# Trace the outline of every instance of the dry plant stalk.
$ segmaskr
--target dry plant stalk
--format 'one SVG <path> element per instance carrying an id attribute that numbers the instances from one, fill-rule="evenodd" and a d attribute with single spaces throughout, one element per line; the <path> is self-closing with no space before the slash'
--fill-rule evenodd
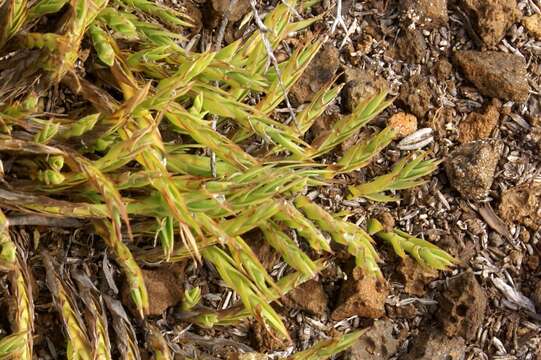
<path id="1" fill-rule="evenodd" d="M 34 309 L 31 289 L 30 286 L 30 278 L 22 252 L 13 241 L 9 233 L 9 224 L 3 212 L 0 211 L 0 271 L 8 271 L 9 275 L 11 292 L 13 299 L 14 308 L 10 309 L 13 315 L 12 334 L 0 340 L 0 359 L 16 358 L 24 360 L 28 360 L 32 359 L 33 348 L 33 341 L 32 336 L 34 328 Z"/>
<path id="2" fill-rule="evenodd" d="M 53 297 L 54 303 L 61 317 L 68 341 L 66 350 L 68 359 L 74 359 L 89 360 L 93 359 L 92 350 L 86 327 L 81 317 L 81 313 L 77 306 L 70 288 L 57 272 L 53 258 L 45 250 L 42 254 L 43 261 L 46 271 L 46 275 L 47 285 Z"/>

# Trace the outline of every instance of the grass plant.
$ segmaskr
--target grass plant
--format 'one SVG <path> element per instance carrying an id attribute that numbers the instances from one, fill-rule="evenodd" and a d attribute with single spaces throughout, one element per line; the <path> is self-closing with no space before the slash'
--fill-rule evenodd
<path id="1" fill-rule="evenodd" d="M 393 129 L 387 128 L 342 154 L 335 150 L 390 105 L 386 91 L 358 105 L 353 112 L 337 121 L 325 136 L 311 143 L 306 135 L 316 120 L 339 95 L 342 86 L 331 82 L 288 121 L 278 109 L 283 106 L 287 94 L 322 47 L 324 39 L 314 38 L 297 48 L 276 67 L 270 66 L 265 40 L 275 49 L 293 32 L 301 32 L 320 18 L 300 20 L 293 14 L 312 4 L 289 0 L 279 3 L 264 19 L 265 33 L 257 31 L 216 51 L 196 52 L 185 50 L 183 30 L 191 26 L 191 19 L 182 12 L 148 0 L 6 0 L 1 5 L 0 66 L 0 152 L 10 158 L 12 171 L 1 174 L 0 207 L 7 212 L 76 219 L 90 223 L 110 251 L 128 283 L 130 298 L 148 335 L 145 344 L 159 360 L 173 357 L 162 334 L 147 320 L 149 301 L 141 268 L 143 263 L 177 262 L 187 259 L 212 264 L 224 282 L 239 295 L 242 305 L 233 311 L 200 313 L 189 320 L 202 326 L 229 325 L 252 315 L 279 338 L 290 338 L 283 320 L 271 304 L 299 284 L 315 276 L 325 266 L 324 258 L 332 256 L 332 246 L 342 246 L 355 258 L 356 264 L 375 276 L 381 276 L 375 237 L 389 243 L 400 257 L 408 254 L 425 265 L 444 270 L 455 261 L 436 246 L 397 230 L 386 232 L 374 221 L 368 231 L 335 215 L 305 195 L 312 189 L 332 184 L 335 177 L 362 169 L 396 137 Z M 138 359 L 143 342 L 138 342 L 131 323 L 112 298 L 101 296 L 86 275 L 61 274 L 57 260 L 44 251 L 41 257 L 47 273 L 47 283 L 67 338 L 67 356 L 71 359 L 110 359 L 113 345 L 125 359 Z M 0 358 L 32 359 L 33 305 L 23 258 L 27 250 L 15 244 L 9 236 L 9 221 L 3 213 L 0 219 L 0 269 L 10 274 L 10 289 L 18 301 L 12 334 L 0 339 Z M 388 174 L 349 188 L 349 195 L 376 201 L 396 201 L 396 191 L 419 186 L 439 163 L 419 154 L 401 159 Z M 244 236 L 253 229 L 260 229 L 265 239 L 292 271 L 278 281 L 269 275 Z M 323 359 L 349 346 L 361 333 L 351 333 L 295 355 L 293 359 Z M 53 88 L 67 88 L 86 105 L 62 114 L 52 113 L 44 107 Z M 192 309 L 200 297 L 196 290 L 186 293 L 185 308 Z M 45 21 L 56 22 L 47 31 L 39 25 Z M 314 253 L 303 251 L 293 234 Z M 333 164 L 323 160 L 332 155 L 340 158 Z M 210 119 L 216 117 L 219 131 L 213 129 Z M 261 144 L 259 151 L 250 150 L 249 144 Z M 216 156 L 215 177 L 212 170 L 212 154 Z"/>

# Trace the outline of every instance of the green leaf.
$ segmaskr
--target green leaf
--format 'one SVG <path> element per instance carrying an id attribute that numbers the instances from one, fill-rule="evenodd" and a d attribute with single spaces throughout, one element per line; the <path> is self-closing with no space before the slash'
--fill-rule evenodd
<path id="1" fill-rule="evenodd" d="M 95 25 L 92 25 L 88 28 L 91 35 L 94 47 L 97 53 L 100 60 L 105 64 L 109 66 L 113 66 L 115 59 L 115 53 L 113 48 L 109 42 L 107 34 L 99 27 Z"/>

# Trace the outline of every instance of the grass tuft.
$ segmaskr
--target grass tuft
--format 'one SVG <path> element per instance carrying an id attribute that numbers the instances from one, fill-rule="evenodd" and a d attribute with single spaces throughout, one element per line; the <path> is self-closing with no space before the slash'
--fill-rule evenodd
<path id="1" fill-rule="evenodd" d="M 337 100 L 342 88 L 335 78 L 316 93 L 312 102 L 291 110 L 287 95 L 323 45 L 323 39 L 313 39 L 295 47 L 280 64 L 270 54 L 294 32 L 302 32 L 321 18 L 298 19 L 298 11 L 317 2 L 281 1 L 258 25 L 264 29 L 215 51 L 186 51 L 185 29 L 193 26 L 191 18 L 158 2 L 146 0 L 68 0 L 39 1 L 7 0 L 0 7 L 0 151 L 11 163 L 0 184 L 0 207 L 6 211 L 59 218 L 67 217 L 90 223 L 114 258 L 127 284 L 131 302 L 147 335 L 145 345 L 137 343 L 136 332 L 121 303 L 97 290 L 87 270 L 68 275 L 45 250 L 42 254 L 49 288 L 68 343 L 68 359 L 109 359 L 116 354 L 128 359 L 141 359 L 140 347 L 147 347 L 157 360 L 173 358 L 165 337 L 148 319 L 150 303 L 141 267 L 151 263 L 169 263 L 187 259 L 214 267 L 224 283 L 238 294 L 241 303 L 223 311 L 200 310 L 201 289 L 186 291 L 181 309 L 195 314 L 189 321 L 202 326 L 231 325 L 251 315 L 282 342 L 291 340 L 287 327 L 272 303 L 321 271 L 337 246 L 345 249 L 365 271 L 381 277 L 375 238 L 388 242 L 399 256 L 411 256 L 426 266 L 443 270 L 455 264 L 455 259 L 434 245 L 396 229 L 388 232 L 373 220 L 367 230 L 342 219 L 306 196 L 312 190 L 333 185 L 335 179 L 364 167 L 396 138 L 394 129 L 386 128 L 342 153 L 336 149 L 374 119 L 392 102 L 384 91 L 358 105 L 353 112 L 334 123 L 329 131 L 310 142 L 309 133 L 318 118 Z M 0 339 L 0 358 L 32 359 L 33 306 L 28 272 L 23 261 L 26 250 L 10 239 L 7 217 L 0 212 L 0 271 L 10 273 L 10 290 L 18 301 L 12 334 Z M 440 162 L 419 154 L 400 159 L 389 173 L 348 187 L 349 196 L 384 202 L 398 200 L 397 191 L 419 186 Z M 289 267 L 290 273 L 277 280 L 270 276 L 246 240 L 251 230 L 258 230 Z M 293 359 L 324 359 L 348 347 L 362 333 L 350 333 L 295 355 Z M 76 106 L 59 115 L 45 105 L 64 86 L 79 97 Z"/>

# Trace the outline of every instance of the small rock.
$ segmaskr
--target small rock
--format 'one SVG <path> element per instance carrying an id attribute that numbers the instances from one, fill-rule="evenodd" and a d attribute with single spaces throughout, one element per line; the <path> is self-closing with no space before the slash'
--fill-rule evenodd
<path id="1" fill-rule="evenodd" d="M 418 119 L 422 119 L 427 113 L 430 110 L 433 91 L 431 89 L 426 78 L 419 75 L 416 75 L 409 79 L 410 80 L 401 87 L 399 98 L 410 110 Z"/>
<path id="2" fill-rule="evenodd" d="M 361 55 L 368 55 L 372 48 L 377 42 L 372 35 L 368 33 L 364 33 L 352 44 L 347 44 L 345 45 L 348 50 L 346 53 L 347 59 L 351 65 L 356 66 L 361 63 Z"/>
<path id="3" fill-rule="evenodd" d="M 487 51 L 483 52 L 475 51 L 458 51 L 455 57 L 457 62 L 462 69 L 466 78 L 472 82 L 483 95 L 512 101 L 523 102 L 527 99 L 529 88 L 527 77 L 526 63 L 522 57 L 513 54 L 495 51 Z"/>
<path id="4" fill-rule="evenodd" d="M 345 71 L 346 84 L 344 90 L 344 102 L 347 111 L 352 112 L 358 104 L 368 100 L 388 88 L 387 80 L 370 70 L 366 70 L 347 68 Z"/>
<path id="5" fill-rule="evenodd" d="M 203 12 L 204 15 L 205 13 L 208 17 L 206 21 L 208 27 L 213 28 L 220 26 L 222 20 L 228 10 L 230 10 L 228 19 L 230 23 L 234 23 L 241 19 L 250 9 L 250 0 L 238 0 L 229 8 L 232 3 L 232 0 L 207 0 L 207 6 L 208 10 Z"/>
<path id="6" fill-rule="evenodd" d="M 353 344 L 349 351 L 346 352 L 344 356 L 344 360 L 384 360 L 389 359 L 392 355 L 396 353 L 400 344 L 400 340 L 397 336 L 393 335 L 393 321 L 386 319 L 388 320 L 377 320 L 370 329 Z"/>
<path id="7" fill-rule="evenodd" d="M 170 307 L 176 305 L 182 300 L 183 294 L 184 271 L 185 263 L 166 264 L 152 269 L 142 269 L 143 278 L 148 293 L 149 303 L 149 315 L 154 316 L 160 315 Z M 129 293 L 129 287 L 126 283 L 122 288 L 123 303 L 126 304 L 131 311 L 136 311 L 133 308 Z"/>
<path id="8" fill-rule="evenodd" d="M 399 3 L 401 3 L 402 15 L 407 25 L 413 27 L 418 25 L 419 27 L 427 29 L 433 29 L 437 27 L 444 26 L 448 23 L 448 19 L 447 0 L 404 0 Z"/>
<path id="9" fill-rule="evenodd" d="M 541 40 L 541 14 L 536 14 L 523 18 L 522 23 L 524 26 L 536 39 Z"/>
<path id="10" fill-rule="evenodd" d="M 442 294 L 439 302 L 440 308 L 438 315 L 443 325 L 443 329 L 446 335 L 451 336 L 461 336 L 468 340 L 474 339 L 479 326 L 483 323 L 485 316 L 485 312 L 487 305 L 487 298 L 485 292 L 476 279 L 472 271 L 468 271 L 449 281 L 448 287 Z"/>
<path id="11" fill-rule="evenodd" d="M 460 337 L 455 337 L 449 338 L 439 330 L 434 328 L 430 328 L 423 331 L 413 339 L 409 352 L 398 358 L 401 360 L 463 360 L 465 355 L 466 345 L 464 339 Z"/>
<path id="12" fill-rule="evenodd" d="M 498 211 L 502 219 L 508 223 L 518 223 L 526 226 L 536 231 L 541 225 L 541 186 L 530 183 L 526 183 L 506 190 L 502 194 Z"/>
<path id="13" fill-rule="evenodd" d="M 443 57 L 439 59 L 435 65 L 434 71 L 435 75 L 439 81 L 443 81 L 447 80 L 451 77 L 453 70 L 452 64 L 445 58 L 443 58 Z"/>
<path id="14" fill-rule="evenodd" d="M 356 315 L 369 318 L 378 318 L 384 315 L 384 303 L 389 291 L 389 289 L 384 279 L 379 278 L 373 275 L 366 275 L 361 268 L 355 268 L 353 272 L 343 284 L 341 289 L 337 307 L 331 315 L 332 319 L 338 321 L 351 316 Z"/>
<path id="15" fill-rule="evenodd" d="M 397 132 L 397 137 L 400 138 L 405 137 L 411 134 L 417 130 L 417 119 L 414 115 L 401 112 L 391 116 L 388 121 L 387 126 L 394 128 Z"/>
<path id="16" fill-rule="evenodd" d="M 405 29 L 402 33 L 397 42 L 398 54 L 403 61 L 414 64 L 419 64 L 424 62 L 425 57 L 427 53 L 427 45 L 424 37 L 420 29 Z"/>
<path id="17" fill-rule="evenodd" d="M 495 171 L 503 149 L 503 142 L 496 140 L 480 140 L 461 145 L 449 154 L 448 158 L 445 162 L 445 166 L 446 172 L 451 184 L 464 198 L 472 200 L 479 200 L 486 197 L 493 181 Z"/>
<path id="18" fill-rule="evenodd" d="M 517 6 L 516 0 L 461 0 L 460 2 L 466 12 L 472 19 L 476 30 L 483 41 L 489 46 L 495 46 L 500 42 L 511 25 L 520 19 L 521 13 Z"/>
<path id="19" fill-rule="evenodd" d="M 494 98 L 491 103 L 486 108 L 483 113 L 472 112 L 462 121 L 460 123 L 458 127 L 459 133 L 458 139 L 461 143 L 465 143 L 477 140 L 488 138 L 498 123 L 500 116 L 499 110 L 501 107 L 501 102 Z"/>
<path id="20" fill-rule="evenodd" d="M 384 209 L 380 211 L 378 211 L 375 215 L 376 219 L 380 222 L 383 227 L 383 230 L 387 232 L 391 232 L 395 230 L 394 229 L 396 223 L 395 219 L 388 209 Z"/>
<path id="21" fill-rule="evenodd" d="M 405 285 L 404 291 L 409 294 L 422 297 L 426 293 L 425 286 L 438 277 L 438 272 L 435 270 L 421 265 L 409 257 L 401 259 L 401 264 L 398 270 L 402 278 L 402 281 Z"/>
<path id="22" fill-rule="evenodd" d="M 299 79 L 292 88 L 290 92 L 293 101 L 299 104 L 311 101 L 313 97 L 321 88 L 329 83 L 334 77 L 339 65 L 339 53 L 335 46 L 325 45 L 319 52 Z"/>
<path id="23" fill-rule="evenodd" d="M 282 301 L 285 306 L 304 310 L 316 315 L 320 316 L 324 314 L 327 308 L 328 300 L 322 285 L 317 280 L 309 280 L 293 290 L 284 297 Z"/>

